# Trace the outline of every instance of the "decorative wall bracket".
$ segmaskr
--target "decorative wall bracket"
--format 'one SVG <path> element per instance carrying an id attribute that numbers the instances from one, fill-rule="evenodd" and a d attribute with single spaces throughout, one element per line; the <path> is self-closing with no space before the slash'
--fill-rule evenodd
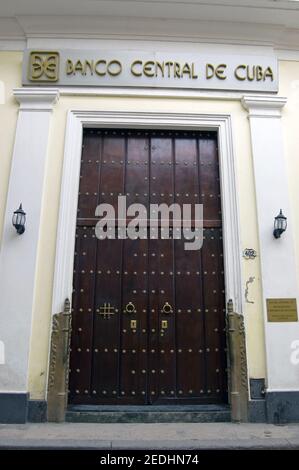
<path id="1" fill-rule="evenodd" d="M 65 421 L 65 414 L 67 405 L 68 393 L 69 359 L 71 330 L 71 317 L 70 302 L 67 298 L 64 305 L 64 311 L 53 315 L 50 354 L 50 360 L 48 384 L 47 403 L 47 416 L 49 422 L 61 422 Z"/>
<path id="2" fill-rule="evenodd" d="M 247 363 L 246 350 L 245 333 L 244 320 L 243 315 L 234 312 L 233 302 L 229 299 L 227 306 L 227 315 L 226 319 L 227 323 L 228 357 L 229 383 L 229 399 L 231 406 L 231 417 L 234 422 L 248 422 L 248 386 Z"/>

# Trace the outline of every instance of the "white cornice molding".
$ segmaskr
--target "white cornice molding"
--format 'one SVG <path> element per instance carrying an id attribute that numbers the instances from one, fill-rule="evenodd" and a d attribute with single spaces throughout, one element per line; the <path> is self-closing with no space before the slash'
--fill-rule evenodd
<path id="1" fill-rule="evenodd" d="M 283 108 L 287 102 L 287 98 L 283 97 L 274 96 L 254 95 L 246 95 L 242 97 L 241 102 L 243 106 L 248 112 L 250 117 L 281 117 L 281 112 Z"/>
<path id="2" fill-rule="evenodd" d="M 299 49 L 299 28 L 289 28 L 281 24 L 266 24 L 254 22 L 230 21 L 221 21 L 175 18 L 122 17 L 112 16 L 32 16 L 26 15 L 17 17 L 18 24 L 23 31 L 26 38 L 58 38 L 62 39 L 71 38 L 84 40 L 89 39 L 126 39 L 130 40 L 186 42 L 192 41 L 205 43 L 205 42 L 225 44 L 233 44 L 266 45 L 284 48 Z"/>
<path id="3" fill-rule="evenodd" d="M 13 90 L 13 94 L 15 98 L 20 104 L 20 110 L 33 111 L 52 111 L 53 107 L 57 102 L 60 94 L 58 89 L 54 88 L 49 89 L 47 88 L 17 88 Z"/>
<path id="4" fill-rule="evenodd" d="M 0 50 L 21 50 L 25 47 L 23 41 L 34 39 L 39 42 L 58 40 L 62 44 L 58 47 L 64 47 L 63 43 L 65 39 L 76 39 L 84 42 L 94 39 L 102 40 L 157 41 L 205 43 L 262 46 L 268 46 L 291 51 L 299 51 L 299 27 L 289 27 L 284 23 L 279 24 L 261 23 L 251 21 L 245 17 L 243 21 L 221 21 L 200 19 L 132 17 L 111 16 L 45 15 L 41 16 L 21 15 L 14 18 L 0 18 Z"/>

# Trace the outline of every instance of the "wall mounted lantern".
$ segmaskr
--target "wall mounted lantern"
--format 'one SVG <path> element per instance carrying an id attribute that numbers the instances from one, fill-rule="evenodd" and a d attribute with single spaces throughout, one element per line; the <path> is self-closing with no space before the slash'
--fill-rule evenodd
<path id="1" fill-rule="evenodd" d="M 274 229 L 273 234 L 276 239 L 281 237 L 281 234 L 286 231 L 287 225 L 287 219 L 283 214 L 281 209 L 279 213 L 275 218 L 274 221 Z"/>
<path id="2" fill-rule="evenodd" d="M 17 233 L 21 235 L 22 234 L 25 232 L 25 228 L 26 214 L 22 208 L 22 204 L 21 203 L 19 207 L 13 214 L 12 223 L 13 225 L 16 229 Z"/>

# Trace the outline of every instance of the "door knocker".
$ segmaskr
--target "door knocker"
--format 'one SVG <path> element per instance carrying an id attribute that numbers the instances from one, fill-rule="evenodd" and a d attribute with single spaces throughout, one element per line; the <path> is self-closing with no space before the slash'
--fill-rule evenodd
<path id="1" fill-rule="evenodd" d="M 162 313 L 167 314 L 173 313 L 173 310 L 171 306 L 168 302 L 165 302 L 165 303 L 161 311 Z"/>
<path id="2" fill-rule="evenodd" d="M 129 302 L 126 306 L 124 312 L 129 314 L 136 313 L 137 313 L 137 311 L 133 303 L 131 302 Z"/>

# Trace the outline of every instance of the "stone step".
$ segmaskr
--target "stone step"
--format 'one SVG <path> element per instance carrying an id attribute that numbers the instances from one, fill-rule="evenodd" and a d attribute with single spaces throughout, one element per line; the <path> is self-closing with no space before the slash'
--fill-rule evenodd
<path id="1" fill-rule="evenodd" d="M 183 406 L 110 406 L 74 405 L 69 407 L 66 416 L 66 421 L 70 422 L 89 423 L 182 423 L 202 423 L 225 422 L 231 422 L 230 408 L 226 405 L 205 405 Z"/>

